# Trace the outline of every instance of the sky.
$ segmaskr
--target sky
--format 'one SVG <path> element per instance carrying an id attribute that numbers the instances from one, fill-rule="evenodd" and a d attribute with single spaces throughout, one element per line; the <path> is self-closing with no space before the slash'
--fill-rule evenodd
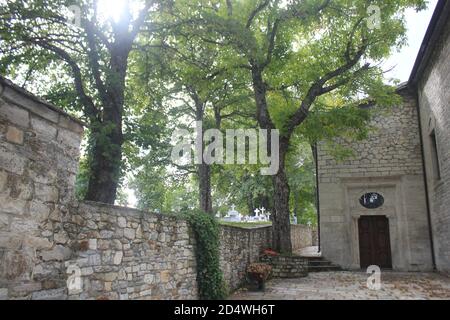
<path id="1" fill-rule="evenodd" d="M 386 77 L 399 79 L 402 82 L 406 82 L 409 78 L 421 45 L 435 8 L 437 4 L 438 0 L 429 0 L 428 9 L 418 13 L 411 9 L 407 11 L 406 16 L 407 20 L 408 38 L 408 44 L 399 52 L 392 55 L 390 59 L 388 59 L 384 65 L 386 70 L 394 67 L 394 69 L 386 74 Z"/>

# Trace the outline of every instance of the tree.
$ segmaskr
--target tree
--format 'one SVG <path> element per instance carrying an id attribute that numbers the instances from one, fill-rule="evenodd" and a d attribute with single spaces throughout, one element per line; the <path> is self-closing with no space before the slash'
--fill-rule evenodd
<path id="1" fill-rule="evenodd" d="M 165 22 L 175 27 L 159 33 L 156 41 L 146 42 L 140 42 L 140 46 L 147 55 L 156 58 L 160 65 L 157 69 L 162 71 L 154 74 L 144 86 L 158 92 L 157 95 L 165 96 L 162 110 L 169 110 L 172 128 L 172 132 L 178 129 L 188 129 L 190 124 L 197 122 L 202 122 L 201 132 L 202 138 L 208 129 L 215 129 L 220 130 L 225 122 L 239 116 L 250 116 L 243 111 L 249 104 L 251 96 L 247 83 L 239 78 L 241 72 L 232 68 L 224 68 L 224 64 L 228 67 L 226 56 L 218 45 L 204 42 L 195 37 L 194 32 L 190 24 L 184 21 L 180 22 L 173 18 L 174 10 L 164 18 Z M 204 160 L 203 154 L 206 150 L 207 141 L 203 141 L 195 161 L 195 165 L 178 165 L 171 162 L 168 156 L 164 164 L 174 166 L 179 170 L 189 173 L 195 173 L 198 186 L 198 197 L 200 210 L 213 215 L 213 205 L 211 179 L 213 169 L 213 165 Z M 149 58 L 141 62 L 141 70 L 146 73 L 146 65 Z M 196 11 L 191 8 L 183 7 L 184 11 L 190 10 L 190 14 Z"/>
<path id="2" fill-rule="evenodd" d="M 115 18 L 102 16 L 98 9 L 98 1 L 78 1 L 74 7 L 77 15 L 72 23 L 65 14 L 73 3 L 63 0 L 34 0 L 26 1 L 16 0 L 2 3 L 0 7 L 0 53 L 2 73 L 10 73 L 14 65 L 27 65 L 30 74 L 37 70 L 49 72 L 46 68 L 64 63 L 64 67 L 59 69 L 59 77 L 65 78 L 64 74 L 69 74 L 72 82 L 71 87 L 64 85 L 56 88 L 51 97 L 64 98 L 65 93 L 70 92 L 70 97 L 76 97 L 76 103 L 89 125 L 89 166 L 86 199 L 106 203 L 114 203 L 121 173 L 122 149 L 124 141 L 123 128 L 126 82 L 129 60 L 135 41 L 144 28 L 152 13 L 161 8 L 157 1 L 144 1 L 137 10 L 130 1 L 124 0 L 120 16 Z"/>
<path id="3" fill-rule="evenodd" d="M 197 20 L 198 36 L 208 42 L 214 42 L 234 49 L 243 69 L 247 70 L 252 80 L 256 108 L 255 113 L 260 127 L 267 130 L 279 129 L 281 133 L 279 151 L 279 164 L 280 170 L 273 177 L 275 210 L 273 232 L 274 248 L 285 253 L 291 253 L 289 210 L 290 189 L 285 169 L 292 136 L 318 111 L 346 110 L 350 125 L 359 117 L 359 122 L 367 121 L 366 113 L 360 109 L 376 103 L 387 107 L 399 102 L 392 87 L 383 83 L 383 71 L 377 63 L 389 55 L 392 48 L 403 45 L 405 32 L 403 14 L 407 7 L 423 8 L 424 1 L 412 0 L 391 1 L 295 0 L 286 2 L 274 0 L 228 1 L 201 2 L 197 5 L 203 7 L 203 15 L 192 17 Z M 374 4 L 381 14 L 371 17 Z M 218 34 L 211 39 L 211 29 Z"/>

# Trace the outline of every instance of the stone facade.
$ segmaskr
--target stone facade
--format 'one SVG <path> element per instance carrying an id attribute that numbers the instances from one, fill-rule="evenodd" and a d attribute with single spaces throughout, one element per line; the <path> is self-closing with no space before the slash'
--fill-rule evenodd
<path id="1" fill-rule="evenodd" d="M 438 33 L 433 47 L 429 48 L 431 52 L 429 60 L 423 62 L 423 72 L 418 74 L 417 91 L 421 117 L 422 133 L 427 177 L 434 245 L 437 269 L 444 272 L 450 273 L 450 57 L 450 33 L 449 2 L 442 10 L 441 23 L 443 24 L 442 31 Z"/>
<path id="2" fill-rule="evenodd" d="M 366 140 L 358 142 L 337 141 L 353 151 L 354 156 L 342 162 L 336 161 L 323 143 L 319 145 L 318 155 L 321 208 L 321 246 L 323 255 L 334 263 L 348 269 L 360 269 L 358 221 L 363 216 L 386 216 L 389 220 L 392 262 L 394 270 L 415 271 L 432 269 L 432 258 L 428 227 L 426 202 L 417 109 L 414 98 L 405 88 L 399 91 L 404 100 L 403 104 L 388 110 L 377 107 L 373 109 L 373 118 L 370 125 L 373 129 Z M 386 200 L 382 207 L 374 210 L 364 208 L 358 201 L 367 192 L 379 192 Z"/>

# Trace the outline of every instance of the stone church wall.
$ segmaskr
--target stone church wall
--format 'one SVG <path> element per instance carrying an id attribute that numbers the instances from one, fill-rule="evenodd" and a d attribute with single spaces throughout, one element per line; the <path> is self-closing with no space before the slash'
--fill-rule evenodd
<path id="1" fill-rule="evenodd" d="M 352 143 L 341 139 L 339 143 L 353 150 L 353 156 L 341 162 L 334 159 L 324 143 L 318 146 L 321 211 L 321 248 L 325 257 L 347 269 L 360 269 L 358 221 L 361 216 L 383 215 L 389 219 L 390 237 L 393 269 L 407 271 L 432 270 L 430 242 L 428 228 L 426 203 L 417 110 L 414 98 L 404 88 L 400 93 L 404 100 L 403 104 L 386 111 L 377 107 L 373 108 L 372 131 L 366 140 Z M 379 209 L 367 209 L 360 205 L 359 200 L 362 195 L 369 192 L 377 192 L 384 196 L 386 203 Z"/>
<path id="2" fill-rule="evenodd" d="M 418 93 L 424 144 L 425 161 L 427 169 L 427 175 L 433 231 L 436 260 L 438 270 L 450 273 L 450 58 L 450 19 L 447 18 L 447 25 L 443 28 L 444 32 L 438 40 L 428 65 L 421 77 L 418 87 Z M 440 173 L 440 178 L 436 177 L 435 168 L 433 157 L 431 133 L 435 132 Z"/>

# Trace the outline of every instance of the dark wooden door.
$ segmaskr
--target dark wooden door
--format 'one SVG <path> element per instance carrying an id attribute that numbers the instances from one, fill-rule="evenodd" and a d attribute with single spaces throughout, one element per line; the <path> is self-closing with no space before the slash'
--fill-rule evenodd
<path id="1" fill-rule="evenodd" d="M 366 268 L 371 265 L 376 265 L 381 268 L 388 269 L 392 268 L 389 226 L 389 220 L 384 216 L 364 216 L 359 219 L 359 235 L 360 257 L 361 268 Z"/>

